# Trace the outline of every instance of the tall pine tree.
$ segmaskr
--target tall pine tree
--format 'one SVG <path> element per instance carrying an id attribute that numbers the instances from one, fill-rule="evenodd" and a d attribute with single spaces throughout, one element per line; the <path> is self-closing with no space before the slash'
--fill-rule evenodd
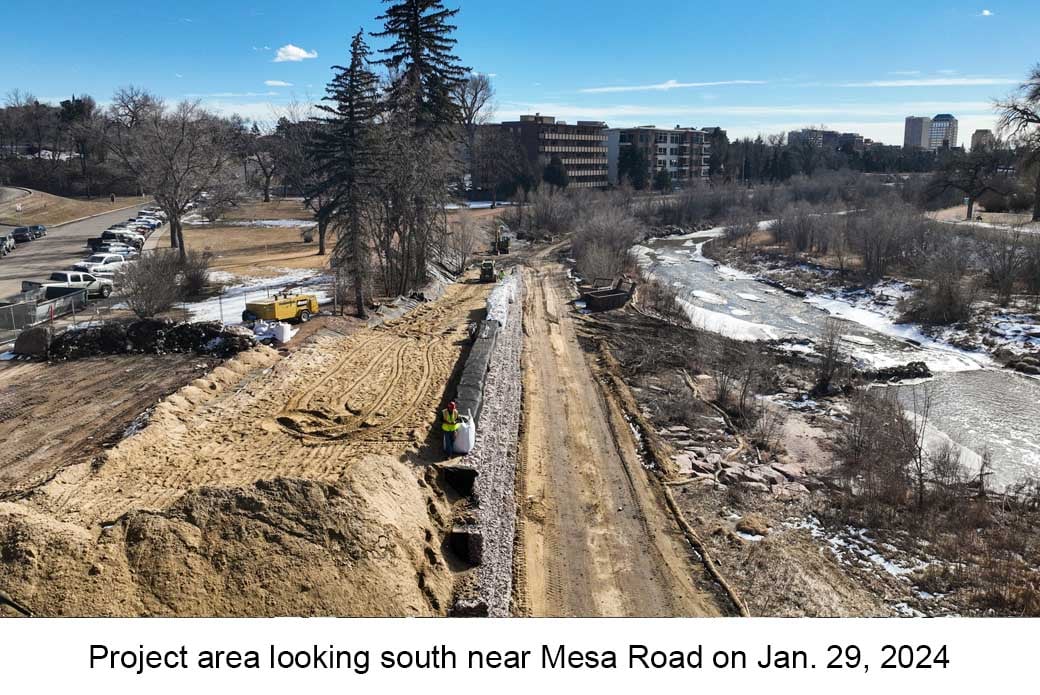
<path id="1" fill-rule="evenodd" d="M 368 254 L 362 222 L 362 215 L 378 159 L 377 139 L 375 135 L 376 118 L 380 110 L 378 95 L 378 79 L 370 67 L 370 50 L 365 41 L 363 30 L 352 38 L 350 67 L 334 66 L 335 75 L 326 90 L 325 103 L 317 107 L 325 113 L 313 142 L 313 154 L 320 173 L 315 187 L 308 195 L 308 203 L 321 197 L 325 207 L 319 215 L 331 208 L 337 223 L 337 239 L 333 254 L 332 264 L 335 269 L 347 272 L 353 284 L 357 315 L 363 319 L 366 315 L 364 295 Z"/>
<path id="2" fill-rule="evenodd" d="M 391 72 L 391 80 L 386 97 L 391 110 L 408 112 L 421 135 L 456 122 L 458 106 L 451 97 L 453 89 L 467 78 L 470 69 L 459 65 L 459 59 L 451 52 L 457 41 L 450 35 L 457 27 L 448 23 L 459 11 L 446 9 L 440 0 L 383 0 L 392 5 L 377 19 L 384 21 L 384 30 L 373 35 L 380 38 L 392 38 L 393 44 L 379 52 L 385 57 L 378 62 Z"/>

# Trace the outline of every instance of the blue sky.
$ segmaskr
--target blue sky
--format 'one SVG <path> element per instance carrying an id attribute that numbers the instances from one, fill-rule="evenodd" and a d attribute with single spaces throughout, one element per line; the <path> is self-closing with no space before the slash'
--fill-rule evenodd
<path id="1" fill-rule="evenodd" d="M 486 0 L 456 0 L 446 5 L 459 8 L 458 55 L 473 69 L 493 75 L 500 119 L 534 111 L 568 120 L 595 119 L 617 126 L 645 124 L 725 127 L 734 135 L 755 135 L 817 124 L 901 144 L 903 116 L 950 112 L 960 117 L 962 141 L 976 128 L 994 124 L 989 102 L 1013 89 L 1040 56 L 1040 2 L 1029 0 L 967 2 L 920 0 L 833 2 L 800 0 L 717 3 L 670 0 L 652 2 L 527 0 L 521 3 Z M 116 87 L 134 83 L 172 100 L 197 97 L 212 108 L 266 121 L 289 101 L 312 102 L 321 97 L 333 64 L 345 62 L 350 37 L 360 26 L 373 31 L 383 4 L 377 0 L 234 1 L 222 0 L 153 3 L 136 0 L 68 1 L 4 0 L 0 95 L 18 87 L 50 101 L 85 92 L 104 102 Z"/>

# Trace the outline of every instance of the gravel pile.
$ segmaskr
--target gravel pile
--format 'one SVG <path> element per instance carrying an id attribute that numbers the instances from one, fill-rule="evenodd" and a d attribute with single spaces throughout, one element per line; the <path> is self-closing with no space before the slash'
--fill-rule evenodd
<path id="1" fill-rule="evenodd" d="M 483 537 L 483 555 L 473 590 L 487 605 L 489 617 L 508 617 L 512 587 L 512 571 L 516 516 L 514 493 L 522 394 L 521 360 L 522 340 L 522 288 L 520 277 L 516 276 L 515 300 L 509 312 L 506 324 L 498 334 L 484 390 L 484 403 L 477 433 L 476 447 L 462 462 L 480 472 L 476 479 L 477 525 Z"/>

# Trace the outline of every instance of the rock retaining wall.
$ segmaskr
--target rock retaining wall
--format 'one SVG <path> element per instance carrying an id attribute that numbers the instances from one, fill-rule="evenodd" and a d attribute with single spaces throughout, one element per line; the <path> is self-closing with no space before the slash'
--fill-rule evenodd
<path id="1" fill-rule="evenodd" d="M 466 529 L 456 529 L 457 534 L 466 534 L 470 549 L 475 546 L 474 534 L 479 537 L 479 555 L 469 553 L 469 560 L 475 564 L 472 580 L 456 596 L 452 614 L 463 616 L 509 617 L 512 588 L 512 571 L 516 516 L 514 489 L 517 460 L 522 392 L 521 361 L 522 339 L 522 285 L 518 275 L 506 282 L 516 283 L 511 292 L 513 299 L 506 316 L 506 324 L 499 329 L 496 321 L 483 321 L 463 374 L 457 400 L 461 412 L 466 412 L 466 399 L 475 397 L 472 393 L 480 380 L 480 406 L 473 412 L 477 419 L 476 444 L 472 452 L 460 461 L 459 466 L 475 471 L 468 523 Z"/>

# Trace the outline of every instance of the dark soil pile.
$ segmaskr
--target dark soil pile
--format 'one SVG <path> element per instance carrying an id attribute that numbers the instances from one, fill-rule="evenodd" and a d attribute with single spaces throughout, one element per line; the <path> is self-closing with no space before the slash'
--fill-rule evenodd
<path id="1" fill-rule="evenodd" d="M 102 355 L 138 353 L 156 354 L 175 353 L 193 353 L 226 358 L 255 347 L 258 343 L 252 335 L 239 329 L 226 327 L 217 322 L 181 323 L 158 319 L 145 319 L 131 322 L 118 322 L 77 330 L 68 330 L 56 336 L 51 342 L 48 352 L 52 359 L 71 360 Z"/>

